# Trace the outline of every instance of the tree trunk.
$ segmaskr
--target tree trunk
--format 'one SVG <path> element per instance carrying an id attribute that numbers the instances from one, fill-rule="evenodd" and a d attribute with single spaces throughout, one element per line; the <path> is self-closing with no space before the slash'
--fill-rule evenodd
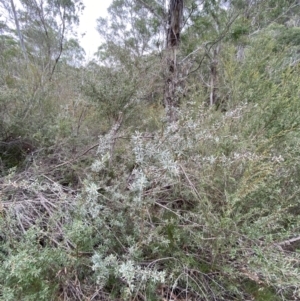
<path id="1" fill-rule="evenodd" d="M 211 106 L 215 104 L 217 104 L 218 100 L 217 89 L 218 91 L 218 60 L 219 52 L 220 50 L 218 45 L 213 51 L 213 55 L 212 60 L 210 66 L 210 72 L 211 70 L 210 79 L 210 104 Z"/>
<path id="2" fill-rule="evenodd" d="M 167 116 L 170 122 L 176 121 L 177 117 L 177 109 L 179 105 L 179 100 L 176 94 L 176 90 L 178 83 L 178 74 L 176 58 L 176 51 L 180 43 L 180 33 L 182 24 L 183 14 L 183 0 L 170 0 L 169 4 L 168 19 L 168 23 L 166 35 L 167 37 L 166 43 L 167 61 L 167 66 L 165 88 L 164 102 L 166 110 Z"/>
<path id="3" fill-rule="evenodd" d="M 19 41 L 24 57 L 27 62 L 28 60 L 26 49 L 24 43 L 23 37 L 20 29 L 19 22 L 16 11 L 14 2 L 11 0 L 11 6 L 13 13 L 16 27 L 19 39 Z"/>

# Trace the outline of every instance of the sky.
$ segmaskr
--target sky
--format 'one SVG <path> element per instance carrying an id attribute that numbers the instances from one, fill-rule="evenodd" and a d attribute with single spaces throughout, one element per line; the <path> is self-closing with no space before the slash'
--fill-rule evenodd
<path id="1" fill-rule="evenodd" d="M 107 7 L 111 4 L 112 0 L 83 0 L 85 8 L 81 17 L 80 18 L 80 24 L 78 30 L 78 36 L 81 46 L 85 49 L 87 59 L 92 57 L 101 43 L 101 38 L 99 34 L 96 29 L 96 22 L 97 18 L 101 17 L 105 17 L 107 14 Z M 83 33 L 85 35 L 82 37 Z"/>

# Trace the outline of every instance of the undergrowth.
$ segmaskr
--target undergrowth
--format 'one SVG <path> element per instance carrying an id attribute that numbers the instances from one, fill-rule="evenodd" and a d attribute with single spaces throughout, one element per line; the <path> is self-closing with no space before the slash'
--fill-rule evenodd
<path id="1" fill-rule="evenodd" d="M 232 96 L 225 113 L 205 106 L 205 97 L 192 92 L 179 111 L 179 119 L 172 124 L 152 119 L 152 131 L 143 126 L 134 128 L 134 122 L 122 123 L 129 115 L 109 111 L 107 123 L 97 142 L 86 149 L 87 133 L 95 131 L 95 125 L 89 127 L 89 122 L 96 120 L 96 113 L 88 115 L 82 105 L 86 100 L 79 100 L 73 111 L 70 106 L 57 117 L 55 127 L 43 138 L 36 133 L 36 138 L 46 149 L 34 153 L 25 168 L 7 168 L 1 177 L 0 208 L 0 300 L 252 300 L 296 300 L 300 299 L 299 246 L 299 151 L 299 77 L 293 68 L 285 62 L 285 52 L 281 57 L 281 65 L 276 74 L 270 72 L 273 63 L 277 66 L 279 57 L 266 63 L 264 54 L 253 61 L 254 43 L 243 66 L 236 64 L 229 51 L 223 58 L 222 64 L 227 67 L 222 79 L 223 90 Z M 140 108 L 136 111 L 129 110 L 129 114 L 147 114 Z M 101 100 L 104 92 L 99 88 L 96 100 Z M 273 51 L 270 45 L 264 51 L 269 53 Z M 79 151 L 73 147 L 80 141 Z M 158 106 L 156 115 L 162 114 Z M 246 71 L 248 80 L 243 82 Z M 125 96 L 131 96 L 131 89 Z"/>
<path id="2" fill-rule="evenodd" d="M 2 264 L 1 283 L 3 290 L 3 300 L 50 300 L 54 296 L 70 300 L 82 300 L 95 294 L 96 286 L 100 295 L 107 291 L 112 298 L 120 296 L 125 299 L 132 299 L 138 296 L 154 299 L 163 294 L 173 294 L 182 298 L 233 300 L 244 300 L 255 294 L 259 296 L 270 295 L 296 296 L 299 282 L 297 245 L 290 239 L 296 236 L 299 223 L 297 216 L 297 180 L 291 181 L 290 176 L 298 170 L 295 156 L 276 151 L 276 143 L 281 143 L 282 135 L 272 138 L 273 144 L 268 143 L 268 136 L 263 133 L 258 137 L 243 137 L 248 121 L 255 117 L 261 108 L 245 104 L 223 115 L 199 108 L 196 121 L 189 118 L 188 112 L 183 112 L 180 122 L 165 127 L 162 133 L 144 134 L 138 131 L 132 135 L 130 146 L 117 141 L 118 161 L 110 165 L 109 136 L 101 138 L 95 161 L 85 180 L 81 191 L 75 191 L 51 180 L 45 175 L 38 176 L 29 171 L 21 177 L 13 173 L 2 179 L 1 242 Z M 287 131 L 285 142 L 289 145 L 295 143 Z"/>

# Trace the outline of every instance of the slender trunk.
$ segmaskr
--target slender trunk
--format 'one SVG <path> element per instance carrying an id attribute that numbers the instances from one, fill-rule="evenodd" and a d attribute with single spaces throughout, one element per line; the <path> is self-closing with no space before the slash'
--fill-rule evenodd
<path id="1" fill-rule="evenodd" d="M 165 107 L 167 116 L 170 122 L 176 121 L 177 117 L 177 109 L 179 105 L 179 101 L 176 96 L 176 90 L 178 74 L 177 70 L 176 61 L 176 50 L 174 47 L 173 49 L 169 49 L 167 55 L 167 73 L 165 85 L 164 102 Z"/>
<path id="2" fill-rule="evenodd" d="M 27 53 L 25 47 L 23 37 L 20 29 L 19 22 L 16 11 L 14 2 L 12 1 L 14 0 L 10 0 L 11 4 L 11 6 L 13 13 L 16 27 L 19 39 L 20 46 L 22 50 L 24 58 L 25 58 L 26 62 L 28 61 Z"/>
<path id="3" fill-rule="evenodd" d="M 219 50 L 219 46 L 217 46 L 217 48 L 213 50 L 213 57 L 210 66 L 211 73 L 210 76 L 210 104 L 211 106 L 215 104 L 217 104 L 218 100 L 217 101 L 218 95 L 217 96 L 218 84 L 218 60 Z"/>
<path id="4" fill-rule="evenodd" d="M 245 58 L 245 46 L 243 45 L 238 45 L 237 48 L 237 52 L 236 57 L 238 62 L 243 62 Z"/>
<path id="5" fill-rule="evenodd" d="M 53 66 L 52 69 L 50 76 L 50 82 L 52 79 L 52 77 L 54 73 L 56 67 L 60 59 L 61 55 L 63 51 L 63 44 L 65 36 L 65 31 L 66 27 L 65 22 L 65 9 L 62 14 L 60 11 L 60 15 L 62 23 L 62 30 L 60 39 L 59 44 L 59 52 L 56 58 Z"/>
<path id="6" fill-rule="evenodd" d="M 167 116 L 170 122 L 176 121 L 177 117 L 177 109 L 179 105 L 179 100 L 176 94 L 176 90 L 178 83 L 178 74 L 176 56 L 176 51 L 180 43 L 180 34 L 182 22 L 183 14 L 183 0 L 170 0 L 169 5 L 168 23 L 166 35 L 167 37 L 166 43 L 167 61 L 167 71 L 165 85 L 165 89 L 164 102 L 166 110 Z"/>

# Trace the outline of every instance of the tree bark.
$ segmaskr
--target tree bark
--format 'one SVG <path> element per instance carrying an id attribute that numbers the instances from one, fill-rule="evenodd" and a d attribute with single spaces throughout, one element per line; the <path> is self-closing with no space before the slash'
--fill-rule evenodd
<path id="1" fill-rule="evenodd" d="M 166 41 L 167 65 L 166 77 L 165 84 L 164 103 L 166 110 L 167 116 L 170 122 L 173 122 L 177 120 L 177 109 L 179 105 L 179 100 L 176 94 L 176 90 L 178 83 L 178 74 L 176 56 L 176 51 L 180 44 L 180 35 L 182 23 L 183 15 L 183 0 L 169 0 L 168 23 L 166 35 L 167 40 Z"/>

